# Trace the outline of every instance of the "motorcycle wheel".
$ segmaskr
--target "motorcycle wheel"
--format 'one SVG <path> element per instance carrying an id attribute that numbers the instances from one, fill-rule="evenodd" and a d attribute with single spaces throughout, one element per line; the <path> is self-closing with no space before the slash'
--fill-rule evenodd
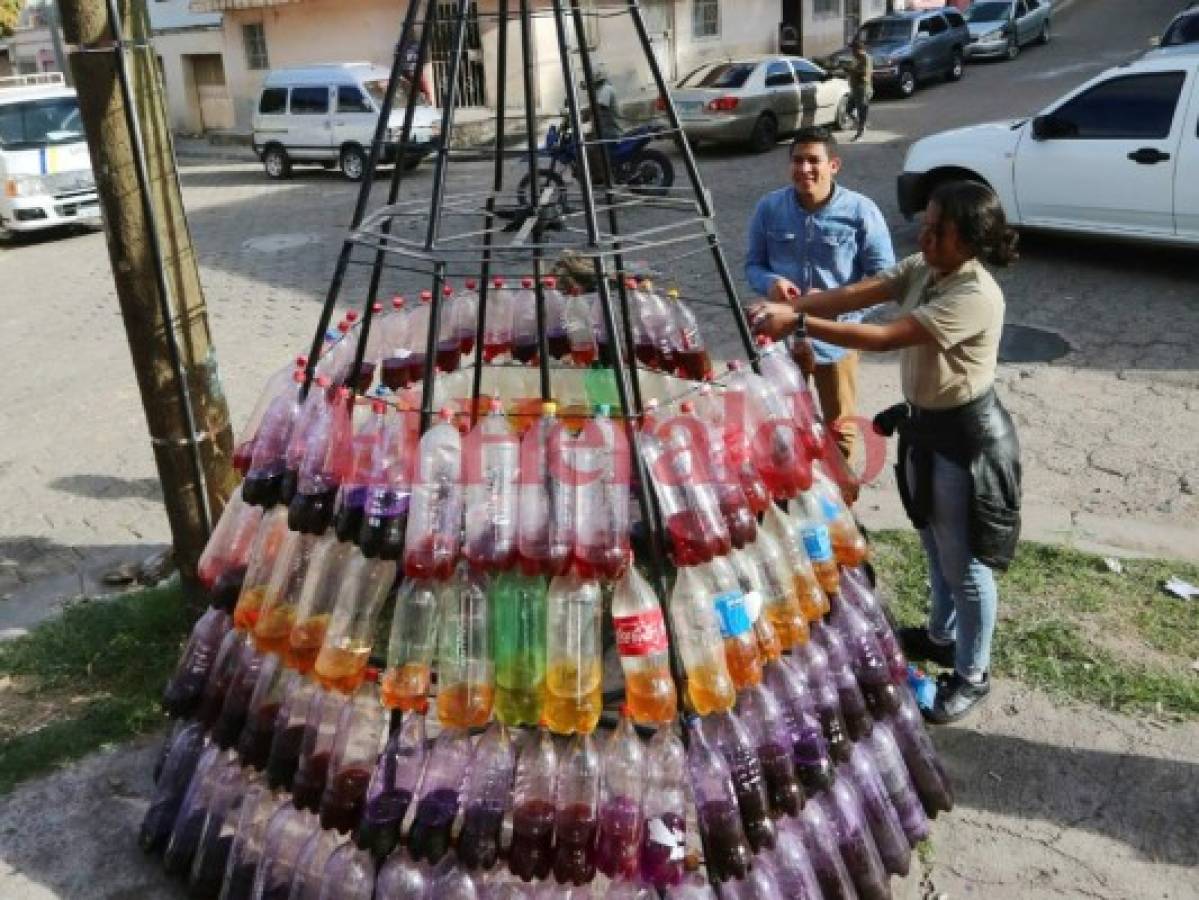
<path id="1" fill-rule="evenodd" d="M 556 190 L 553 196 L 553 202 L 558 206 L 560 215 L 568 212 L 568 192 L 564 179 L 555 171 L 548 169 L 538 169 L 538 192 L 543 194 L 547 184 L 552 184 Z M 518 206 L 527 207 L 532 204 L 530 197 L 530 178 L 527 173 L 521 179 L 518 185 L 517 192 Z"/>
<path id="2" fill-rule="evenodd" d="M 665 194 L 667 189 L 672 186 L 674 179 L 673 165 L 668 157 L 660 151 L 652 149 L 645 149 L 630 159 L 627 165 L 628 173 L 627 184 L 634 193 L 657 195 Z"/>

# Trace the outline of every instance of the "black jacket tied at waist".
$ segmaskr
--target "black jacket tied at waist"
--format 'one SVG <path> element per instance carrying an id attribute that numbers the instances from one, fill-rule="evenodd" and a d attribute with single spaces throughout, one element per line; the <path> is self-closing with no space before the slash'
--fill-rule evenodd
<path id="1" fill-rule="evenodd" d="M 967 404 L 947 410 L 925 410 L 903 402 L 876 416 L 876 425 L 884 434 L 899 431 L 897 479 L 901 500 L 912 523 L 918 530 L 926 525 L 931 510 L 933 453 L 940 453 L 965 467 L 971 475 L 972 487 L 969 511 L 969 540 L 972 556 L 993 569 L 1006 570 L 1014 557 L 1020 530 L 1021 478 L 1020 447 L 1014 424 L 992 388 Z M 909 485 L 904 466 L 910 457 L 915 484 Z"/>

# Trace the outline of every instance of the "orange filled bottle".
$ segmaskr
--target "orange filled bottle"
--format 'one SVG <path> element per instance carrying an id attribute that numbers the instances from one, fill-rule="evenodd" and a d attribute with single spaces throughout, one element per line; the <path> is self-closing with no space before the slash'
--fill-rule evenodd
<path id="1" fill-rule="evenodd" d="M 391 709 L 427 713 L 433 659 L 436 649 L 440 602 L 437 583 L 431 581 L 408 579 L 403 582 L 398 593 L 391 628 L 388 653 L 388 667 L 381 681 L 381 692 L 384 705 Z M 442 586 L 442 590 L 451 590 L 452 586 Z"/>
<path id="2" fill-rule="evenodd" d="M 710 600 L 715 606 L 723 640 L 728 671 L 737 691 L 761 682 L 762 675 L 762 661 L 755 633 L 750 609 L 746 607 L 745 596 L 735 572 L 726 557 L 716 557 L 698 569 L 707 582 Z"/>
<path id="3" fill-rule="evenodd" d="M 813 569 L 802 540 L 792 520 L 773 503 L 765 514 L 763 531 L 771 535 L 782 550 L 787 560 L 799 604 L 808 622 L 817 621 L 829 611 L 829 602 Z"/>
<path id="4" fill-rule="evenodd" d="M 677 692 L 669 667 L 669 647 L 663 614 L 653 589 L 634 567 L 630 566 L 615 588 L 612 603 L 612 617 L 617 647 L 625 679 L 626 706 L 633 719 L 640 724 L 663 724 L 671 722 L 677 714 Z"/>
<path id="5" fill-rule="evenodd" d="M 290 530 L 283 541 L 267 584 L 252 632 L 256 647 L 263 653 L 273 653 L 281 655 L 286 651 L 290 634 L 295 621 L 296 606 L 311 558 L 319 539 Z"/>
<path id="6" fill-rule="evenodd" d="M 331 533 L 321 539 L 313 551 L 295 609 L 294 623 L 291 629 L 283 655 L 285 664 L 303 674 L 311 672 L 324 641 L 342 578 L 352 557 L 359 553 L 354 546 L 337 540 L 336 536 Z"/>
<path id="7" fill-rule="evenodd" d="M 490 720 L 494 701 L 494 665 L 490 640 L 487 594 L 483 580 L 469 572 L 464 563 L 459 566 L 453 582 L 440 591 L 441 607 L 438 648 L 438 678 L 437 711 L 439 720 L 444 728 L 470 728 L 484 726 Z"/>
<path id="8" fill-rule="evenodd" d="M 801 492 L 792 512 L 793 527 L 799 535 L 821 588 L 829 595 L 839 591 L 839 572 L 837 559 L 834 554 L 829 529 L 819 500 L 814 490 Z"/>
<path id="9" fill-rule="evenodd" d="M 315 677 L 326 689 L 351 695 L 363 681 L 379 612 L 396 576 L 396 561 L 366 558 L 356 554 L 347 567 L 340 586 L 323 644 L 317 656 L 314 669 Z"/>
<path id="10" fill-rule="evenodd" d="M 286 507 L 276 506 L 263 517 L 254 537 L 248 560 L 246 573 L 233 615 L 233 625 L 238 631 L 249 632 L 253 630 L 257 622 L 269 580 L 277 558 L 289 534 Z"/>

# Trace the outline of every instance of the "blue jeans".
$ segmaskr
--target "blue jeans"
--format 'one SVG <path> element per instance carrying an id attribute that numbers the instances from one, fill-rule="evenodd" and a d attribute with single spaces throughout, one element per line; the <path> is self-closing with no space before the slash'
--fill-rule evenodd
<path id="1" fill-rule="evenodd" d="M 988 671 L 998 600 L 996 584 L 991 569 L 971 556 L 969 544 L 969 504 L 972 486 L 970 474 L 966 468 L 941 454 L 933 454 L 933 464 L 931 508 L 926 526 L 919 532 L 928 560 L 931 588 L 929 635 L 936 642 L 955 642 L 955 668 L 960 675 L 976 680 Z M 905 470 L 911 483 L 910 462 Z"/>

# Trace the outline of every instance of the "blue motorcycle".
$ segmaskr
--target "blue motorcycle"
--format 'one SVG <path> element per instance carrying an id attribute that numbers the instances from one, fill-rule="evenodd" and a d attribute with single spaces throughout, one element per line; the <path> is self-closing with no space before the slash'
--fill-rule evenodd
<path id="1" fill-rule="evenodd" d="M 662 133 L 656 125 L 646 125 L 622 133 L 616 143 L 606 145 L 615 184 L 629 187 L 634 193 L 663 194 L 674 182 L 674 169 L 668 156 L 648 146 Z M 564 117 L 560 124 L 549 128 L 544 145 L 538 151 L 539 155 L 549 159 L 549 166 L 538 169 L 538 189 L 543 197 L 546 186 L 554 186 L 556 205 L 564 212 L 568 210 L 568 192 L 563 172 L 568 172 L 577 182 L 580 178 L 579 142 L 575 140 L 568 117 Z M 597 148 L 588 147 L 592 181 L 598 186 L 603 184 L 603 174 Z M 530 176 L 526 174 L 518 185 L 519 206 L 530 207 L 529 188 Z"/>

